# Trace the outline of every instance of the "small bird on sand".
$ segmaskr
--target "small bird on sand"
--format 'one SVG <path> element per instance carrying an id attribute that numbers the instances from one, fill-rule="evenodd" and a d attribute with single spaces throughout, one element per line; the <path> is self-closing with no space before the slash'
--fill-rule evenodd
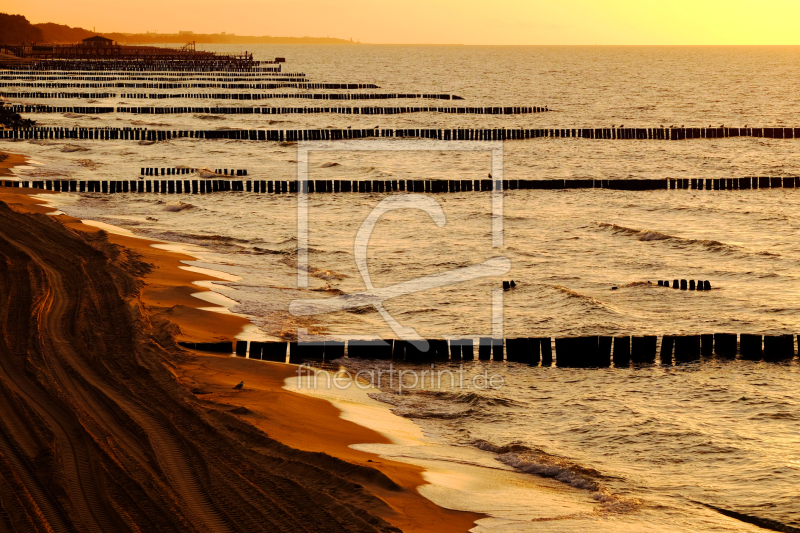
<path id="1" fill-rule="evenodd" d="M 236 390 L 241 390 L 243 388 L 244 382 L 242 381 L 234 387 L 232 388 Z"/>
<path id="2" fill-rule="evenodd" d="M 490 179 L 492 179 L 492 175 L 490 172 L 488 175 L 489 180 Z"/>

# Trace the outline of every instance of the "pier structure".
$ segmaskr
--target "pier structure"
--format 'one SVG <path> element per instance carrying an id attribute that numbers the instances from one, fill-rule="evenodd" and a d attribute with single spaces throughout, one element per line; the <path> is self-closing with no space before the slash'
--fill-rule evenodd
<path id="1" fill-rule="evenodd" d="M 78 43 L 66 44 L 53 44 L 25 43 L 17 45 L 0 45 L 0 52 L 9 58 L 0 58 L 0 65 L 19 65 L 20 59 L 37 61 L 34 65 L 26 64 L 25 69 L 34 70 L 45 66 L 50 70 L 70 70 L 74 69 L 100 71 L 123 68 L 127 66 L 129 70 L 139 67 L 151 67 L 147 70 L 174 70 L 174 66 L 180 70 L 190 67 L 194 70 L 208 68 L 249 69 L 266 62 L 254 61 L 252 53 L 227 54 L 198 50 L 195 42 L 190 42 L 181 47 L 153 46 L 122 44 L 97 34 Z M 271 64 L 279 63 L 281 58 L 276 58 Z"/>

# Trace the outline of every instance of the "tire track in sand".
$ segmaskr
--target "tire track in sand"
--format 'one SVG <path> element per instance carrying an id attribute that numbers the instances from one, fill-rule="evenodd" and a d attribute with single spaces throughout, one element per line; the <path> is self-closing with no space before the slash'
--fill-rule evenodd
<path id="1" fill-rule="evenodd" d="M 153 322 L 139 300 L 139 276 L 147 269 L 132 252 L 108 243 L 104 233 L 73 232 L 48 216 L 17 213 L 0 201 L 0 456 L 0 530 L 34 531 L 43 533 L 268 531 L 279 533 L 300 531 L 385 532 L 394 530 L 374 512 L 388 509 L 385 503 L 363 489 L 360 479 L 334 467 L 309 469 L 326 457 L 285 447 L 251 426 L 197 399 L 174 375 L 169 366 L 187 356 L 176 346 L 168 323 Z"/>
<path id="2" fill-rule="evenodd" d="M 114 383 L 106 383 L 72 347 L 67 329 L 71 321 L 75 296 L 68 291 L 61 273 L 30 247 L 18 241 L 10 241 L 41 269 L 47 280 L 42 285 L 47 289 L 38 306 L 37 319 L 40 337 L 48 356 L 46 362 L 66 394 L 77 401 L 77 405 L 88 413 L 101 414 L 93 419 L 102 425 L 109 435 L 118 435 L 124 428 L 102 416 L 105 412 L 63 367 L 65 362 L 87 381 L 120 407 L 137 422 L 147 435 L 161 469 L 169 481 L 176 495 L 193 515 L 194 523 L 209 531 L 222 532 L 229 530 L 226 523 L 214 513 L 207 496 L 201 489 L 189 460 L 188 450 L 181 446 L 170 426 L 157 420 L 139 403 L 130 400 L 117 390 Z M 70 433 L 52 413 L 47 413 L 49 421 L 58 428 L 58 440 L 63 444 L 62 457 L 71 494 L 81 496 L 73 499 L 84 523 L 90 530 L 99 532 L 120 531 L 128 529 L 103 495 L 103 489 L 94 482 L 96 465 L 92 462 L 91 453 L 80 435 Z M 124 438 L 119 442 L 130 442 Z"/>

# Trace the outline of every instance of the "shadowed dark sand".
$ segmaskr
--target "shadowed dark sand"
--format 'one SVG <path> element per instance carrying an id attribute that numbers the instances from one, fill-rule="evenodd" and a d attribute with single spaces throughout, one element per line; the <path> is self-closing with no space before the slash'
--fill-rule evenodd
<path id="1" fill-rule="evenodd" d="M 22 194 L 0 193 L 0 399 L 0 530 L 35 531 L 373 531 L 467 531 L 480 515 L 443 510 L 420 496 L 414 488 L 424 483 L 419 467 L 393 463 L 346 447 L 359 442 L 385 442 L 384 436 L 340 419 L 338 410 L 326 402 L 279 389 L 294 367 L 190 353 L 175 346 L 175 336 L 203 331 L 207 338 L 232 338 L 245 321 L 195 309 L 208 304 L 188 295 L 201 289 L 186 286 L 193 279 L 208 278 L 176 268 L 182 256 L 150 248 L 148 241 L 108 235 L 69 218 L 43 215 L 44 208 Z M 242 378 L 249 387 L 236 396 L 230 388 Z"/>

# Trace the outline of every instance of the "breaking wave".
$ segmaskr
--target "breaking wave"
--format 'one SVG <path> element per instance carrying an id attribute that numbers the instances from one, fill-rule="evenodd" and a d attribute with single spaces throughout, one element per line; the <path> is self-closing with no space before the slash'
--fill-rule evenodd
<path id="1" fill-rule="evenodd" d="M 559 457 L 551 455 L 537 449 L 532 449 L 523 445 L 515 444 L 499 446 L 479 438 L 471 443 L 476 447 L 497 454 L 496 460 L 519 471 L 543 477 L 550 478 L 578 489 L 593 492 L 592 497 L 599 505 L 599 511 L 607 513 L 629 513 L 642 504 L 638 499 L 624 498 L 611 492 L 596 480 L 604 477 L 601 473 L 593 469 L 580 466 Z"/>
<path id="2" fill-rule="evenodd" d="M 193 208 L 195 206 L 192 204 L 179 201 L 177 202 L 171 202 L 166 204 L 163 211 L 174 212 L 178 212 L 189 209 Z"/>
<path id="3" fill-rule="evenodd" d="M 553 285 L 554 288 L 564 294 L 569 298 L 575 299 L 586 305 L 596 309 L 608 310 L 609 311 L 616 312 L 612 307 L 593 297 L 588 295 L 582 294 L 572 289 L 559 285 Z"/>
<path id="4" fill-rule="evenodd" d="M 464 392 L 432 391 L 430 392 L 424 391 L 420 393 L 439 400 L 442 400 L 459 404 L 465 404 L 473 406 L 479 406 L 483 407 L 490 406 L 499 406 L 512 407 L 521 405 L 510 398 L 485 396 L 476 392 Z"/>
<path id="5" fill-rule="evenodd" d="M 89 149 L 81 146 L 71 144 L 67 144 L 62 147 L 60 151 L 66 153 L 70 153 L 84 151 L 89 151 Z"/>
<path id="6" fill-rule="evenodd" d="M 702 239 L 690 239 L 678 237 L 651 230 L 643 230 L 621 226 L 615 224 L 599 223 L 600 227 L 611 231 L 617 234 L 621 234 L 635 237 L 640 241 L 646 242 L 655 241 L 669 241 L 679 245 L 699 245 L 707 248 L 713 251 L 731 252 L 739 249 L 735 246 L 714 240 Z"/>
<path id="7" fill-rule="evenodd" d="M 497 460 L 520 471 L 545 477 L 551 478 L 576 488 L 594 492 L 600 490 L 600 485 L 579 471 L 577 467 L 554 459 L 543 454 L 536 454 L 532 451 L 527 453 L 519 453 L 509 452 L 498 454 Z"/>

